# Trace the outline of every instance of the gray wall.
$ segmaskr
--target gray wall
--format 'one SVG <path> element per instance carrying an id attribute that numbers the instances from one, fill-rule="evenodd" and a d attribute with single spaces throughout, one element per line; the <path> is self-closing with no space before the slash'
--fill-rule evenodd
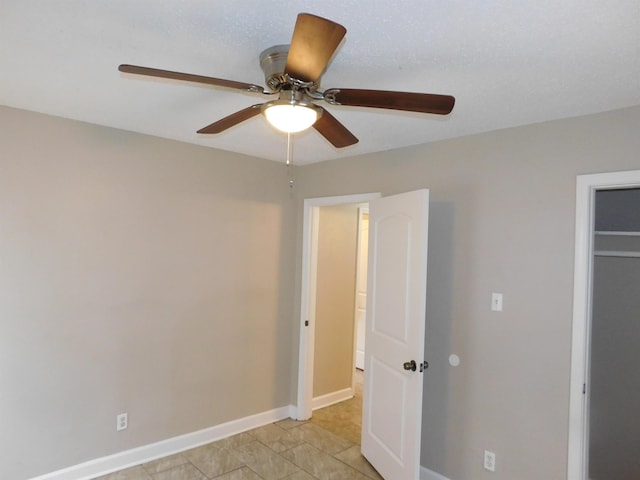
<path id="1" fill-rule="evenodd" d="M 447 470 L 447 440 L 450 426 L 448 406 L 455 395 L 451 387 L 451 379 L 454 372 L 449 363 L 449 355 L 459 353 L 452 348 L 451 337 L 454 282 L 453 284 L 454 230 L 455 212 L 451 203 L 430 201 L 429 218 L 429 243 L 425 337 L 425 359 L 429 362 L 428 375 L 424 375 L 423 393 L 422 446 L 421 464 L 431 470 L 439 473 Z"/>
<path id="2" fill-rule="evenodd" d="M 596 192 L 595 217 L 595 230 L 624 231 L 640 231 L 640 207 L 640 188 L 631 188 L 627 189 L 619 189 L 603 190 Z"/>
<path id="3" fill-rule="evenodd" d="M 0 107 L 0 410 L 2 414 L 0 478 L 18 480 L 290 404 L 291 350 L 291 320 L 294 261 L 294 211 L 284 167 L 277 163 Z M 115 433 L 116 413 L 129 412 L 129 430 Z"/>
<path id="4" fill-rule="evenodd" d="M 381 191 L 384 195 L 430 187 L 432 202 L 446 204 L 451 212 L 451 283 L 441 301 L 442 319 L 432 318 L 429 322 L 450 322 L 449 350 L 462 358 L 460 367 L 449 369 L 447 406 L 441 410 L 447 424 L 437 427 L 443 432 L 444 454 L 437 469 L 452 480 L 524 480 L 566 478 L 572 304 L 576 174 L 640 168 L 639 107 L 596 115 L 511 129 L 387 152 L 306 166 L 299 169 L 297 186 L 300 198 Z M 497 453 L 496 473 L 485 472 L 481 466 L 484 448 Z M 504 293 L 504 312 L 498 313 L 489 311 L 491 291 Z M 423 456 L 428 459 L 429 433 L 424 431 Z M 299 202 L 298 215 L 302 217 L 302 206 Z"/>
<path id="5" fill-rule="evenodd" d="M 356 263 L 358 216 L 357 204 L 320 207 L 318 243 L 316 311 L 313 396 L 316 397 L 348 388 L 352 386 L 353 363 Z"/>

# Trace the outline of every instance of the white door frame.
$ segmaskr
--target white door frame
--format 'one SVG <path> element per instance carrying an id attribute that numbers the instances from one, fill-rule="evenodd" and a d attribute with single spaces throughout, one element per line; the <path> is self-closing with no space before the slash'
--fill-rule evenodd
<path id="1" fill-rule="evenodd" d="M 583 175 L 577 175 L 576 192 L 575 255 L 574 268 L 574 291 L 571 360 L 568 450 L 568 480 L 586 480 L 588 453 L 588 395 L 582 392 L 588 391 L 591 321 L 593 254 L 593 238 L 595 215 L 595 194 L 597 190 L 640 187 L 640 170 Z"/>
<path id="2" fill-rule="evenodd" d="M 365 341 L 362 336 L 358 334 L 358 299 L 360 283 L 362 280 L 363 270 L 362 266 L 363 256 L 363 237 L 362 233 L 363 223 L 363 216 L 369 214 L 369 207 L 367 203 L 366 205 L 359 206 L 358 211 L 358 231 L 356 253 L 357 262 L 356 269 L 356 298 L 354 312 L 354 327 L 353 350 L 353 364 L 357 367 L 358 363 L 357 358 L 358 344 L 359 340 Z M 366 240 L 367 250 L 367 256 L 364 260 L 366 266 L 368 263 L 368 236 Z M 355 377 L 353 377 L 352 388 L 355 392 Z M 362 358 L 362 367 L 364 367 L 364 358 Z M 366 284 L 367 279 L 365 276 L 364 283 Z M 366 314 L 365 316 L 365 324 L 366 322 Z"/>
<path id="3" fill-rule="evenodd" d="M 308 420 L 312 415 L 313 383 L 316 295 L 317 255 L 319 220 L 319 208 L 325 206 L 363 203 L 381 197 L 380 193 L 359 194 L 305 199 L 304 203 L 302 260 L 300 330 L 298 382 L 296 420 Z M 309 326 L 304 326 L 307 321 Z"/>

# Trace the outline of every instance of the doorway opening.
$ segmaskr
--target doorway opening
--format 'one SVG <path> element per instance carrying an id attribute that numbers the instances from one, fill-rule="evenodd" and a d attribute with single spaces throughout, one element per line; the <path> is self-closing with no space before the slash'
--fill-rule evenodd
<path id="1" fill-rule="evenodd" d="M 611 285 L 605 278 L 603 290 L 603 275 L 609 270 L 620 267 L 618 260 L 626 258 L 638 258 L 640 252 L 629 251 L 629 245 L 640 238 L 640 233 L 630 228 L 616 229 L 596 226 L 607 222 L 598 206 L 608 193 L 640 188 L 640 171 L 619 172 L 578 176 L 576 195 L 576 223 L 574 289 L 574 306 L 572 336 L 569 439 L 568 452 L 568 480 L 588 480 L 594 472 L 602 467 L 599 458 L 601 454 L 597 439 L 598 431 L 615 428 L 615 423 L 606 417 L 596 416 L 604 402 L 616 402 L 614 397 L 603 400 L 603 393 L 608 396 L 613 390 L 610 385 L 603 391 L 599 379 L 618 376 L 619 371 L 606 367 L 624 351 L 623 345 L 614 345 L 613 354 L 605 358 L 601 353 L 609 349 L 612 333 L 624 333 L 627 327 L 613 324 L 617 315 L 607 313 L 603 324 L 602 308 L 611 303 L 611 297 L 604 298 Z M 613 300 L 617 310 L 620 306 L 620 296 Z M 620 409 L 609 407 L 605 409 L 618 413 Z M 621 288 L 614 288 L 614 293 L 619 295 Z M 608 369 L 603 377 L 602 368 Z M 615 265 L 606 259 L 614 259 Z M 619 478 L 615 474 L 609 478 Z"/>
<path id="2" fill-rule="evenodd" d="M 423 380 L 428 364 L 424 359 L 425 321 L 427 297 L 427 263 L 429 220 L 429 189 L 421 189 L 380 198 L 363 197 L 355 198 L 351 203 L 363 203 L 369 200 L 370 208 L 368 248 L 365 367 L 362 404 L 361 453 L 384 478 L 418 478 L 420 469 L 422 411 L 423 407 Z M 318 292 L 319 275 L 310 273 L 320 262 L 313 233 L 318 205 L 309 205 L 312 200 L 306 203 L 303 236 L 303 285 L 301 289 L 302 326 L 300 342 L 300 390 L 298 409 L 301 419 L 310 419 L 312 411 L 311 399 L 312 391 L 311 380 L 315 374 L 311 352 L 317 343 L 313 341 L 314 329 L 318 323 L 313 317 L 317 311 L 316 297 L 309 292 Z M 332 199 L 331 204 L 345 203 L 343 199 Z M 352 329 L 354 309 L 350 312 Z M 352 278 L 351 292 L 355 282 Z"/>
<path id="3" fill-rule="evenodd" d="M 317 313 L 331 318 L 333 305 L 319 304 L 323 300 L 317 296 L 319 292 L 330 290 L 333 285 L 325 283 L 331 281 L 329 272 L 323 271 L 326 264 L 319 265 L 323 259 L 319 258 L 321 237 L 320 224 L 322 208 L 330 207 L 351 206 L 354 212 L 365 212 L 369 201 L 381 197 L 379 193 L 307 199 L 304 203 L 301 301 L 301 320 L 298 384 L 298 399 L 296 417 L 299 421 L 311 418 L 314 409 L 353 397 L 356 388 L 354 370 L 356 360 L 357 340 L 357 330 L 354 318 L 357 312 L 356 289 L 355 277 L 352 281 L 350 292 L 342 292 L 351 296 L 352 306 L 350 313 L 351 319 L 348 350 L 342 341 L 343 347 L 336 356 L 342 359 L 338 369 L 349 376 L 349 384 L 344 388 L 336 390 L 330 383 L 336 371 L 330 362 L 326 367 L 326 372 L 316 372 L 315 365 L 316 348 L 331 351 L 331 339 L 328 335 L 332 330 L 331 325 L 327 325 L 325 331 L 318 330 Z M 354 255 L 352 267 L 355 273 L 356 264 L 356 237 L 354 236 L 353 251 Z M 324 240 L 331 242 L 332 231 L 326 233 L 329 238 Z M 356 229 L 359 217 L 355 217 Z M 343 387 L 347 384 L 342 378 Z M 323 280 L 323 273 L 328 280 Z M 340 214 L 339 208 L 335 213 Z"/>

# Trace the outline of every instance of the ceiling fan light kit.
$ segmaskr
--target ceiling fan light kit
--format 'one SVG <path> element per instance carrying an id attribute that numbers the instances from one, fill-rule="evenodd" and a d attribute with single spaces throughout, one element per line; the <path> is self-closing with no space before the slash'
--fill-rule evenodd
<path id="1" fill-rule="evenodd" d="M 301 92 L 297 90 L 285 90 L 280 93 L 279 100 L 268 102 L 262 105 L 262 112 L 270 124 L 277 129 L 286 133 L 297 133 L 305 130 L 311 127 L 318 119 L 322 113 L 322 110 L 312 103 L 304 100 Z"/>
<path id="2" fill-rule="evenodd" d="M 311 127 L 317 120 L 321 114 L 318 108 L 311 104 L 282 101 L 276 101 L 265 104 L 262 112 L 272 126 L 281 131 L 287 133 L 297 133 L 305 130 Z"/>
<path id="3" fill-rule="evenodd" d="M 447 115 L 452 111 L 455 101 L 454 97 L 445 95 L 373 90 L 332 88 L 323 92 L 318 89 L 321 76 L 346 33 L 346 29 L 333 21 L 307 13 L 300 13 L 297 19 L 290 45 L 278 45 L 263 51 L 260 56 L 260 63 L 269 92 L 260 86 L 236 81 L 124 64 L 118 66 L 121 72 L 186 81 L 240 90 L 262 95 L 278 95 L 278 99 L 264 103 L 253 105 L 232 114 L 198 130 L 201 134 L 218 134 L 262 112 L 271 125 L 285 133 L 296 133 L 312 127 L 336 148 L 343 148 L 357 143 L 358 139 L 341 123 L 325 109 L 315 104 L 314 101 L 323 101 L 328 104 L 371 108 L 376 108 L 432 114 Z"/>

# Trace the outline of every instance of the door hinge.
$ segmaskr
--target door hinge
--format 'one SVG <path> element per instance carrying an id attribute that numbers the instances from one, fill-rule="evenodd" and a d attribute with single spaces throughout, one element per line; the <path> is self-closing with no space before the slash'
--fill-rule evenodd
<path id="1" fill-rule="evenodd" d="M 305 320 L 304 324 L 305 328 L 307 326 L 309 326 L 309 321 L 307 320 Z"/>
<path id="2" fill-rule="evenodd" d="M 427 369 L 428 369 L 429 365 L 427 361 L 425 361 L 420 364 L 420 370 L 418 371 L 422 372 Z"/>
<path id="3" fill-rule="evenodd" d="M 582 392 L 583 395 L 586 394 L 586 383 L 583 383 L 583 387 Z"/>

